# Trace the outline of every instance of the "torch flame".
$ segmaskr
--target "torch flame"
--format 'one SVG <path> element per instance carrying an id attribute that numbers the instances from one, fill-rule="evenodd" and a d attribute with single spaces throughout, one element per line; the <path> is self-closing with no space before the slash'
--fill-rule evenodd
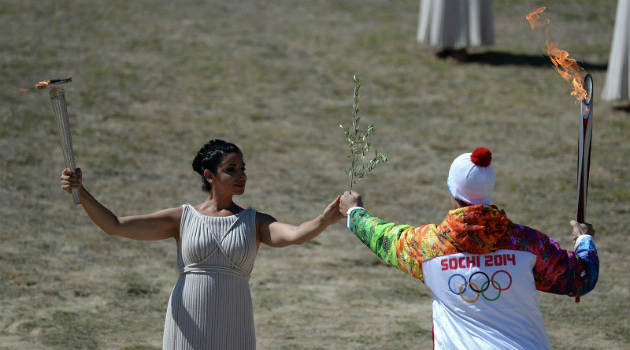
<path id="1" fill-rule="evenodd" d="M 587 71 L 579 65 L 575 59 L 569 58 L 569 54 L 567 51 L 559 49 L 557 42 L 553 43 L 550 39 L 547 26 L 551 21 L 548 19 L 544 21 L 540 19 L 540 14 L 547 8 L 543 7 L 539 7 L 534 9 L 525 17 L 529 22 L 532 29 L 539 28 L 544 28 L 545 30 L 547 53 L 558 72 L 564 79 L 572 84 L 573 88 L 571 95 L 577 98 L 578 103 L 579 102 L 587 98 L 587 92 L 584 86 L 584 79 L 580 74 Z"/>
<path id="2" fill-rule="evenodd" d="M 549 24 L 550 20 L 548 19 L 542 22 L 540 20 L 540 13 L 545 12 L 543 11 L 547 8 L 545 7 L 537 7 L 539 8 L 534 8 L 526 17 L 526 18 L 529 22 L 532 30 L 534 30 L 536 26 L 543 27 Z"/>
<path id="3" fill-rule="evenodd" d="M 36 88 L 43 88 L 50 84 L 50 80 L 44 80 L 46 81 L 42 81 L 38 83 L 35 87 Z"/>
<path id="4" fill-rule="evenodd" d="M 29 88 L 19 87 L 17 88 L 20 92 L 25 93 L 33 92 L 36 89 L 43 89 L 47 87 L 51 82 L 50 80 L 44 80 L 46 81 L 42 81 L 35 85 L 34 88 Z"/>

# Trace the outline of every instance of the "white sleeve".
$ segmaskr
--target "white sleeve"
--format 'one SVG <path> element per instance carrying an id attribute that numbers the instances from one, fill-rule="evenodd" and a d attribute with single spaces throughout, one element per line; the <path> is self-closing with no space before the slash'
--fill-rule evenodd
<path id="1" fill-rule="evenodd" d="M 577 247 L 579 242 L 583 239 L 587 237 L 591 237 L 592 236 L 587 234 L 583 234 L 579 236 L 576 240 L 574 246 L 574 248 Z M 351 209 L 353 209 L 352 207 Z M 350 210 L 349 211 L 350 213 Z"/>
<path id="2" fill-rule="evenodd" d="M 350 228 L 350 215 L 353 210 L 360 209 L 365 209 L 362 207 L 352 207 L 348 209 L 347 214 L 347 227 Z"/>

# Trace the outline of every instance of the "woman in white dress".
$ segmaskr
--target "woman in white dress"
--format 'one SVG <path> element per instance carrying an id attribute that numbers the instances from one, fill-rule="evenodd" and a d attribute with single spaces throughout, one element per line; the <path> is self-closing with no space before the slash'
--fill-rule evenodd
<path id="1" fill-rule="evenodd" d="M 604 87 L 602 93 L 603 100 L 608 101 L 630 100 L 630 0 L 618 0 L 617 9 L 613 36 L 609 60 Z"/>
<path id="2" fill-rule="evenodd" d="M 419 43 L 425 44 L 441 49 L 434 55 L 439 58 L 447 58 L 459 61 L 465 61 L 467 54 L 467 48 L 486 45 L 494 45 L 493 8 L 492 0 L 421 0 L 417 39 Z"/>
<path id="3" fill-rule="evenodd" d="M 339 211 L 339 197 L 327 206 L 323 213 L 311 220 L 297 226 L 279 222 L 270 215 L 257 212 L 250 208 L 242 208 L 233 201 L 233 197 L 244 193 L 247 179 L 242 152 L 236 145 L 220 140 L 210 140 L 198 153 L 193 162 L 193 169 L 202 176 L 202 189 L 209 194 L 203 203 L 193 206 L 188 204 L 144 215 L 118 217 L 97 201 L 82 185 L 82 172 L 64 169 L 60 178 L 63 189 L 69 193 L 74 189 L 80 189 L 82 205 L 90 218 L 106 233 L 136 240 L 160 240 L 172 238 L 177 242 L 180 276 L 171 294 L 166 315 L 163 342 L 163 350 L 205 350 L 230 349 L 251 350 L 256 348 L 252 302 L 248 283 L 257 251 L 261 243 L 274 247 L 283 247 L 303 243 L 315 237 L 329 226 L 339 221 L 343 216 Z"/>

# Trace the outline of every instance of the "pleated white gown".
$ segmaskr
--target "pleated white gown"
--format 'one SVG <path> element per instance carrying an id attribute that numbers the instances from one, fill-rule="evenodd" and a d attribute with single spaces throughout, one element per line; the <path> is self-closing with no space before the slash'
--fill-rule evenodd
<path id="1" fill-rule="evenodd" d="M 602 99 L 606 101 L 630 100 L 630 0 L 619 0 L 618 2 L 613 36 L 605 82 L 602 94 Z"/>
<path id="2" fill-rule="evenodd" d="M 493 7 L 492 0 L 421 0 L 417 38 L 418 42 L 432 46 L 451 49 L 459 49 L 494 44 Z"/>
<path id="3" fill-rule="evenodd" d="M 250 208 L 230 217 L 211 217 L 203 215 L 190 205 L 184 205 L 183 209 L 178 246 L 178 265 L 181 273 L 169 299 L 166 317 L 163 341 L 163 350 L 227 350 L 231 349 L 248 350 L 256 348 L 252 301 L 248 282 L 253 268 L 256 255 L 256 230 L 255 223 L 256 211 Z"/>

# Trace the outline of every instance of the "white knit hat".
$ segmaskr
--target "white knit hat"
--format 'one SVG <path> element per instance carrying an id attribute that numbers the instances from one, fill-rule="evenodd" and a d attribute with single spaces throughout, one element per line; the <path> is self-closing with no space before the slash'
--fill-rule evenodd
<path id="1" fill-rule="evenodd" d="M 492 158 L 492 154 L 487 148 L 479 147 L 471 153 L 465 153 L 457 157 L 453 162 L 450 168 L 447 182 L 450 193 L 453 198 L 471 204 L 477 204 L 490 205 L 492 202 L 492 192 L 496 177 L 493 167 L 490 165 Z"/>

